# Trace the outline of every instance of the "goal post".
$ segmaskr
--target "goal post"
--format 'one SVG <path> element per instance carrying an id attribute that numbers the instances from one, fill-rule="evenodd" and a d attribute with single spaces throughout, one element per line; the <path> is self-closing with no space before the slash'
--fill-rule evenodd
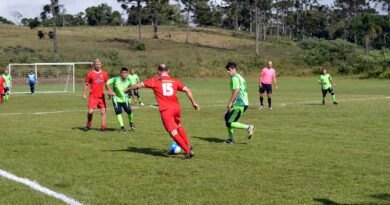
<path id="1" fill-rule="evenodd" d="M 35 89 L 35 93 L 74 93 L 76 81 L 75 68 L 76 65 L 91 65 L 93 62 L 67 62 L 65 63 L 13 63 L 8 65 L 9 74 L 11 75 L 13 79 L 11 83 L 11 92 L 15 94 L 20 93 L 30 93 L 30 86 L 28 80 L 28 74 L 32 73 L 35 74 L 36 80 Z"/>

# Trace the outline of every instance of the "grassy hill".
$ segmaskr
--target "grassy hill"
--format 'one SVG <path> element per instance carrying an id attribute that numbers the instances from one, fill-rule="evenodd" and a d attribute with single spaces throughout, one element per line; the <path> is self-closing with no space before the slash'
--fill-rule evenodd
<path id="1" fill-rule="evenodd" d="M 312 70 L 308 66 L 302 65 L 296 60 L 301 50 L 293 41 L 271 40 L 260 43 L 261 57 L 254 55 L 255 47 L 254 37 L 247 33 L 242 33 L 234 36 L 231 31 L 211 28 L 194 28 L 190 35 L 190 43 L 185 45 L 185 28 L 170 26 L 161 26 L 159 32 L 159 40 L 152 39 L 152 27 L 148 26 L 142 27 L 142 40 L 146 46 L 145 52 L 136 50 L 137 40 L 137 27 L 127 27 L 79 27 L 59 28 L 58 33 L 61 62 L 78 61 L 91 61 L 96 58 L 100 58 L 108 72 L 114 74 L 119 67 L 133 65 L 137 66 L 142 74 L 151 75 L 150 69 L 161 63 L 167 63 L 171 66 L 174 76 L 179 77 L 199 78 L 208 77 L 221 77 L 225 75 L 223 68 L 227 61 L 232 60 L 237 61 L 241 69 L 246 75 L 257 75 L 259 68 L 265 65 L 268 60 L 273 60 L 280 75 L 298 75 L 311 74 Z M 33 30 L 26 27 L 0 25 L 0 66 L 5 67 L 9 62 L 22 63 L 45 62 L 53 62 L 52 41 L 47 37 L 43 40 L 38 40 L 37 31 L 42 30 L 48 34 L 51 28 L 40 28 Z M 85 71 L 78 70 L 78 75 L 82 76 Z"/>

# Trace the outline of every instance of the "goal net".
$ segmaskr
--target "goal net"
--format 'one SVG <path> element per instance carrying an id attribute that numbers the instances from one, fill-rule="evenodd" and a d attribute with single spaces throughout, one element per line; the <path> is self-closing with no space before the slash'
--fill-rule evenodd
<path id="1" fill-rule="evenodd" d="M 9 64 L 8 66 L 9 72 L 13 79 L 11 86 L 11 93 L 30 93 L 30 86 L 28 80 L 28 75 L 31 73 L 35 74 L 36 79 L 35 90 L 36 93 L 56 93 L 71 92 L 75 92 L 75 63 L 35 63 L 31 64 Z"/>

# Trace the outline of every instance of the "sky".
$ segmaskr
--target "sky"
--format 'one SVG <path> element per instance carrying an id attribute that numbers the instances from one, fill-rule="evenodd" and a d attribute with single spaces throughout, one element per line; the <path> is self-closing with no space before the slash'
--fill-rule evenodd
<path id="1" fill-rule="evenodd" d="M 16 20 L 13 14 L 16 11 L 22 14 L 24 16 L 21 18 L 31 18 L 38 17 L 42 9 L 43 5 L 48 4 L 51 0 L 0 0 L 0 15 L 10 20 L 15 22 Z M 94 6 L 98 5 L 102 3 L 106 3 L 111 6 L 115 10 L 121 11 L 120 3 L 117 2 L 117 0 L 59 0 L 60 4 L 64 4 L 64 6 L 67 12 L 65 13 L 74 14 L 78 13 L 82 11 L 84 12 L 87 7 Z M 333 0 L 320 0 L 319 2 L 322 4 L 326 4 L 331 5 L 333 2 Z M 221 1 L 217 0 L 215 1 Z"/>

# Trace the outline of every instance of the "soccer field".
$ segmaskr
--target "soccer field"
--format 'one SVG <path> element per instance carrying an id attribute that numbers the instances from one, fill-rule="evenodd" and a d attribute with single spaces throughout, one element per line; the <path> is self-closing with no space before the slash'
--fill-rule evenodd
<path id="1" fill-rule="evenodd" d="M 84 204 L 327 204 L 390 204 L 390 81 L 346 79 L 336 78 L 336 94 L 339 105 L 334 106 L 329 95 L 326 106 L 321 105 L 321 92 L 316 78 L 279 78 L 279 91 L 275 91 L 273 98 L 273 110 L 258 110 L 257 82 L 249 79 L 248 86 L 251 106 L 239 121 L 256 125 L 255 136 L 249 142 L 244 131 L 235 131 L 236 143 L 232 145 L 222 144 L 227 135 L 223 118 L 230 95 L 228 80 L 183 80 L 192 91 L 201 108 L 200 112 L 194 111 L 185 95 L 180 94 L 183 124 L 194 147 L 195 157 L 190 160 L 182 160 L 184 155 L 164 155 L 172 140 L 163 128 L 158 110 L 149 104 L 156 104 L 152 91 L 144 89 L 140 91 L 146 106 L 134 108 L 136 132 L 120 133 L 111 102 L 107 100 L 108 110 L 107 126 L 109 130 L 104 133 L 94 129 L 88 132 L 80 131 L 86 121 L 86 102 L 81 99 L 81 86 L 75 94 L 59 94 L 13 95 L 8 104 L 0 104 L 0 168 L 13 174 L 36 182 L 49 189 L 66 195 Z M 0 204 L 63 204 L 63 202 L 23 185 L 0 176 Z M 100 128 L 100 114 L 95 112 L 92 128 Z"/>

